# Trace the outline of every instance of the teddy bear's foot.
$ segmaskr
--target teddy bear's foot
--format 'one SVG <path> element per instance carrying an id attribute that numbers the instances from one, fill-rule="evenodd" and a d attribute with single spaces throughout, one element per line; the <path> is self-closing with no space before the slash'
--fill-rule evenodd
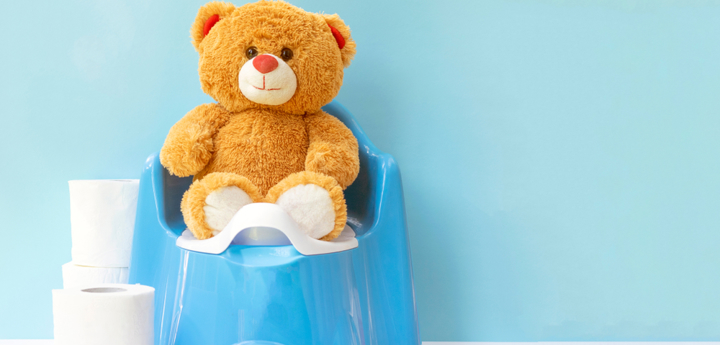
<path id="1" fill-rule="evenodd" d="M 197 239 L 206 239 L 214 236 L 221 232 L 240 208 L 252 202 L 261 200 L 258 188 L 245 177 L 232 173 L 211 173 L 194 182 L 184 196 L 181 205 L 181 209 L 188 228 Z"/>
<path id="2" fill-rule="evenodd" d="M 329 241 L 339 236 L 345 225 L 347 217 L 346 206 L 341 187 L 333 177 L 311 172 L 303 171 L 289 176 L 270 189 L 266 197 L 267 202 L 274 203 L 284 209 L 296 222 L 302 231 L 311 237 L 317 239 Z"/>
<path id="3" fill-rule="evenodd" d="M 230 221 L 235 214 L 239 210 L 244 206 L 253 202 L 252 198 L 245 192 L 237 186 L 226 186 L 218 189 L 210 193 L 205 200 L 206 205 L 202 208 L 205 212 L 205 220 L 208 226 L 213 229 L 213 236 L 221 232 Z"/>

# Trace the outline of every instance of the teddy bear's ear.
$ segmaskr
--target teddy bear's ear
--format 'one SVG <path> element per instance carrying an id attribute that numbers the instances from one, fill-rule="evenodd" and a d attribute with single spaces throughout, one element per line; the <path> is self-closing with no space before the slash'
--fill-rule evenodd
<path id="1" fill-rule="evenodd" d="M 229 16 L 237 8 L 232 4 L 219 1 L 213 1 L 201 7 L 191 28 L 191 36 L 194 47 L 199 51 L 200 44 L 213 27 L 217 23 L 224 18 Z"/>
<path id="2" fill-rule="evenodd" d="M 338 44 L 338 49 L 340 49 L 344 67 L 348 67 L 356 52 L 356 42 L 352 39 L 350 29 L 337 14 L 329 15 L 325 14 L 321 14 L 328 25 L 331 32 Z"/>

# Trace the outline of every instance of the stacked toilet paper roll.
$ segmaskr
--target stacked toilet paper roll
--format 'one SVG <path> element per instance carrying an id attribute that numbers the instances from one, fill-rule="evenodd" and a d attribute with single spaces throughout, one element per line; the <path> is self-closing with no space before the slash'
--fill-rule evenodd
<path id="1" fill-rule="evenodd" d="M 70 288 L 112 283 L 127 283 L 139 186 L 139 180 L 69 180 L 72 242 L 72 262 L 63 265 L 63 284 L 65 288 Z"/>
<path id="2" fill-rule="evenodd" d="M 62 265 L 64 290 L 53 290 L 54 337 L 56 345 L 153 345 L 154 288 L 140 285 L 127 285 L 138 194 L 139 180 L 85 180 L 80 181 L 69 181 L 71 210 L 72 262 Z"/>
<path id="3" fill-rule="evenodd" d="M 54 345 L 153 345 L 154 335 L 154 288 L 141 285 L 113 284 L 102 284 L 91 287 L 57 290 L 53 290 Z"/>

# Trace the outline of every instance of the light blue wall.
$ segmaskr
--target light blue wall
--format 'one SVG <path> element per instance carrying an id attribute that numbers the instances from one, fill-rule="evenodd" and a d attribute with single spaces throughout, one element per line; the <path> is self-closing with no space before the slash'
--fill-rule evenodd
<path id="1" fill-rule="evenodd" d="M 587 340 L 720 340 L 720 1 L 434 1 L 430 2 L 298 0 L 294 3 L 308 10 L 340 14 L 352 28 L 360 48 L 338 99 L 349 108 L 380 148 L 395 155 L 403 170 L 421 331 L 423 340 L 470 341 Z M 52 337 L 51 288 L 61 288 L 61 265 L 71 260 L 67 179 L 138 178 L 145 157 L 159 149 L 170 126 L 195 105 L 210 101 L 200 90 L 196 71 L 197 57 L 189 41 L 188 29 L 202 1 L 4 1 L 0 26 L 4 43 L 0 58 L 0 230 L 0 338 L 48 338 Z"/>

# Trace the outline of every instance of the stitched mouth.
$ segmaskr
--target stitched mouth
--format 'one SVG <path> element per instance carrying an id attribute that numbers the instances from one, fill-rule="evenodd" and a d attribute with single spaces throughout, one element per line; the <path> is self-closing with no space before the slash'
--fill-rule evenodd
<path id="1" fill-rule="evenodd" d="M 271 91 L 280 90 L 280 88 L 269 88 L 271 89 L 260 88 L 256 86 L 252 85 L 255 88 L 259 90 L 267 91 Z"/>
<path id="2" fill-rule="evenodd" d="M 250 84 L 251 85 L 255 88 L 259 90 L 270 91 L 280 90 L 280 88 L 266 88 L 265 81 L 265 75 L 263 75 L 263 84 L 262 88 L 258 87 L 254 85 Z"/>

